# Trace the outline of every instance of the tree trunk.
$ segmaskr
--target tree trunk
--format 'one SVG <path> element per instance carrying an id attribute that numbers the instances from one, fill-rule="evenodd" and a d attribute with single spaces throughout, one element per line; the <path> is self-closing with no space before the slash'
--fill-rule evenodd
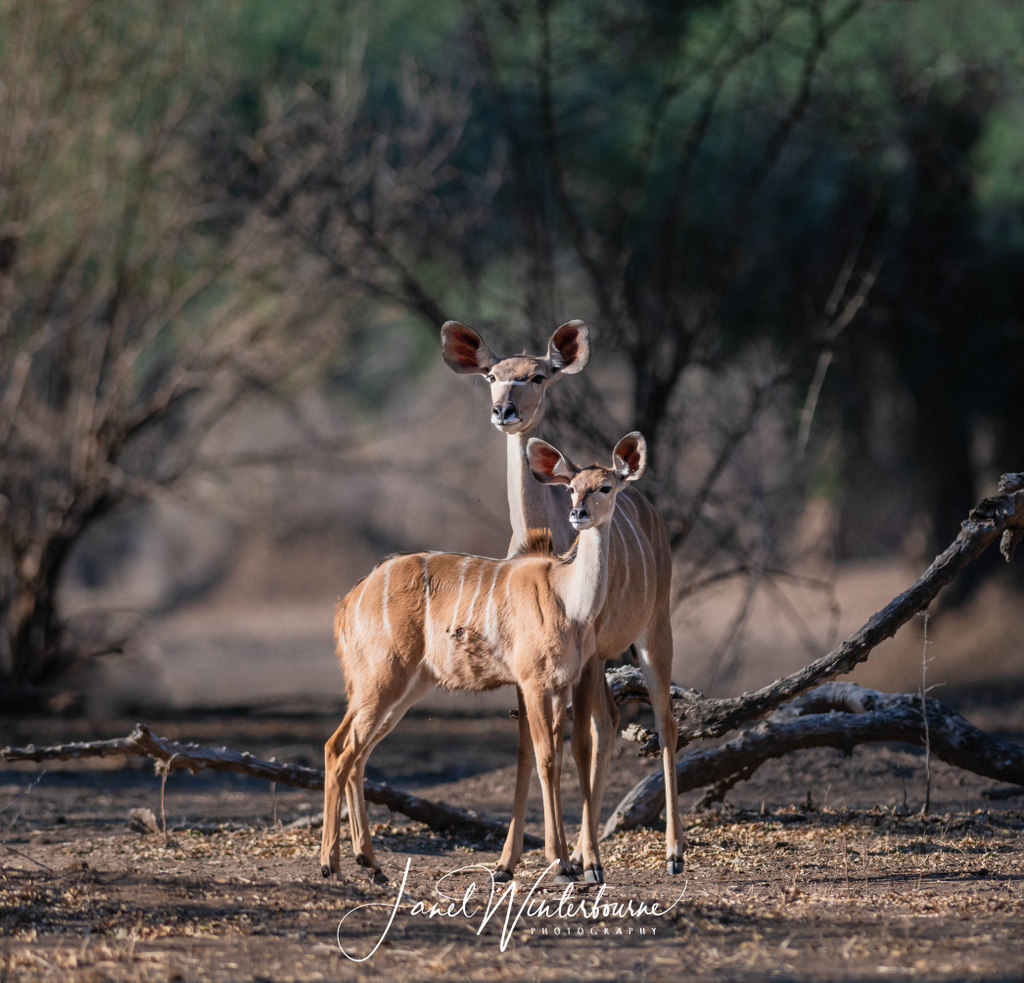
<path id="1" fill-rule="evenodd" d="M 87 525 L 66 515 L 58 531 L 41 544 L 20 553 L 13 564 L 13 583 L 7 621 L 11 682 L 16 689 L 35 686 L 45 681 L 59 668 L 67 655 L 63 627 L 57 608 L 57 591 L 72 548 Z M 95 509 L 89 509 L 89 517 L 99 514 Z"/>
<path id="2" fill-rule="evenodd" d="M 43 680 L 57 661 L 62 647 L 61 640 L 62 632 L 56 609 L 55 585 L 43 580 L 16 585 L 10 629 L 11 673 L 12 682 L 19 687 L 35 684 Z"/>

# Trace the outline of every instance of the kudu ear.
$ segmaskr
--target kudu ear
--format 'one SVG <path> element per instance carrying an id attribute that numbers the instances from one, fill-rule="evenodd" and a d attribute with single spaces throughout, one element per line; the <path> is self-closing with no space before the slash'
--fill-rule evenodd
<path id="1" fill-rule="evenodd" d="M 589 331 L 585 323 L 577 319 L 565 323 L 556 330 L 549 341 L 547 358 L 553 369 L 568 374 L 574 374 L 579 372 L 587 365 L 590 355 Z"/>
<path id="2" fill-rule="evenodd" d="M 527 444 L 527 457 L 532 473 L 537 480 L 547 484 L 554 483 L 569 484 L 576 472 L 576 468 L 555 447 L 538 438 L 531 438 Z"/>
<path id="3" fill-rule="evenodd" d="M 647 446 L 644 437 L 638 432 L 634 431 L 620 439 L 613 450 L 613 468 L 623 481 L 634 481 L 638 479 L 644 474 L 647 464 Z"/>
<path id="4" fill-rule="evenodd" d="M 447 365 L 454 371 L 460 374 L 487 374 L 498 359 L 494 357 L 479 334 L 467 326 L 457 321 L 447 321 L 441 328 L 442 355 Z"/>

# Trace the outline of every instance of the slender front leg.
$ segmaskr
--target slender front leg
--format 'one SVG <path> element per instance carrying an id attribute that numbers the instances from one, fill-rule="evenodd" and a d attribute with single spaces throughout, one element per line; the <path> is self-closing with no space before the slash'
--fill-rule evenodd
<path id="1" fill-rule="evenodd" d="M 591 710 L 591 723 L 593 734 L 592 775 L 593 825 L 591 833 L 595 858 L 598 852 L 600 813 L 608 770 L 619 726 L 619 712 L 604 675 L 604 660 L 597 659 L 597 683 Z M 598 859 L 597 864 L 598 883 L 603 883 L 603 868 Z"/>
<path id="2" fill-rule="evenodd" d="M 522 855 L 525 830 L 525 812 L 529 789 L 533 759 L 533 744 L 530 731 L 529 717 L 522 691 L 517 685 L 516 689 L 518 705 L 518 742 L 516 764 L 516 774 L 512 815 L 503 850 L 494 874 L 494 882 L 506 882 L 512 879 L 515 868 Z"/>
<path id="3" fill-rule="evenodd" d="M 588 883 L 603 883 L 603 874 L 597 850 L 597 825 L 599 820 L 600 802 L 595 799 L 592 776 L 594 743 L 591 726 L 595 693 L 595 688 L 599 685 L 600 665 L 594 658 L 587 661 L 574 691 L 571 747 L 577 770 L 582 800 L 581 826 L 578 841 L 571 857 L 574 867 L 583 873 Z"/>
<path id="4" fill-rule="evenodd" d="M 538 689 L 524 689 L 523 693 L 526 704 L 537 768 L 542 787 L 545 822 L 545 855 L 549 862 L 559 863 L 559 872 L 555 878 L 556 882 L 565 883 L 575 882 L 576 876 L 571 865 L 560 805 L 560 748 L 563 736 L 568 690 L 553 693 Z"/>

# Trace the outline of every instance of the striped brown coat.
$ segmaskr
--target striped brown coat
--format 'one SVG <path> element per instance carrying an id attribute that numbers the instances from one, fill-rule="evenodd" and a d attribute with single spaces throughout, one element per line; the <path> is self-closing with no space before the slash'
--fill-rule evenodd
<path id="1" fill-rule="evenodd" d="M 561 877 L 573 879 L 560 804 L 561 735 L 570 691 L 595 648 L 593 622 L 605 599 L 612 516 L 619 493 L 644 473 L 647 449 L 640 434 L 629 434 L 614 447 L 612 467 L 576 468 L 554 447 L 536 439 L 529 448 L 530 465 L 538 481 L 569 486 L 569 516 L 579 535 L 572 550 L 555 556 L 547 534 L 532 537 L 521 552 L 503 559 L 444 553 L 413 553 L 387 558 L 338 603 L 335 625 L 337 650 L 346 680 L 348 708 L 341 725 L 325 746 L 325 804 L 321 864 L 326 877 L 340 866 L 340 794 L 346 789 L 355 856 L 379 878 L 383 878 L 372 850 L 362 791 L 365 762 L 372 748 L 395 726 L 407 709 L 434 686 L 479 692 L 508 684 L 516 684 L 521 695 L 544 798 L 546 856 L 561 865 Z"/>

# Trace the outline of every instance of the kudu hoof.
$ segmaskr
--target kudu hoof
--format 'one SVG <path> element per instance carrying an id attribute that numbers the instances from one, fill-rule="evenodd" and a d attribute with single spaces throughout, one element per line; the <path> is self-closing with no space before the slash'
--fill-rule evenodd
<path id="1" fill-rule="evenodd" d="M 562 867 L 553 879 L 553 883 L 564 884 L 573 884 L 578 883 L 578 877 L 571 865 L 568 867 Z"/>
<path id="2" fill-rule="evenodd" d="M 380 867 L 370 860 L 363 854 L 358 854 L 354 857 L 358 865 L 369 868 L 369 879 L 374 884 L 380 885 L 387 884 L 389 880 Z"/>
<path id="3" fill-rule="evenodd" d="M 512 881 L 514 877 L 512 871 L 502 867 L 498 867 L 493 871 L 492 878 L 494 883 L 508 883 Z"/>
<path id="4" fill-rule="evenodd" d="M 668 874 L 673 875 L 683 874 L 684 870 L 684 862 L 682 856 L 674 856 L 666 859 L 666 869 Z"/>
<path id="5" fill-rule="evenodd" d="M 583 871 L 587 884 L 601 884 L 605 883 L 603 872 L 603 867 L 599 863 L 587 868 Z"/>
<path id="6" fill-rule="evenodd" d="M 320 871 L 323 878 L 330 878 L 333 872 L 331 866 L 328 864 L 323 864 Z"/>

